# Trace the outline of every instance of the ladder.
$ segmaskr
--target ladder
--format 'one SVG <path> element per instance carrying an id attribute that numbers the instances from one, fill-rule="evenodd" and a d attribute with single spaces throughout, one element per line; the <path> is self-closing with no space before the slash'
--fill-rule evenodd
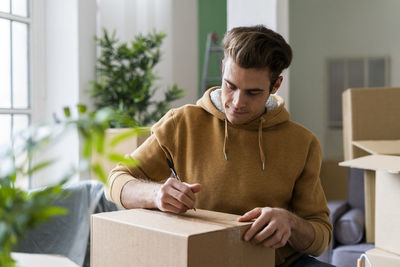
<path id="1" fill-rule="evenodd" d="M 218 43 L 219 36 L 214 32 L 212 32 L 207 35 L 205 54 L 202 76 L 201 85 L 201 90 L 203 94 L 208 88 L 210 86 L 221 85 L 222 62 L 224 50 Z M 210 76 L 209 74 L 210 60 L 213 54 L 215 55 L 216 63 L 218 67 L 219 73 L 218 71 L 218 76 Z"/>

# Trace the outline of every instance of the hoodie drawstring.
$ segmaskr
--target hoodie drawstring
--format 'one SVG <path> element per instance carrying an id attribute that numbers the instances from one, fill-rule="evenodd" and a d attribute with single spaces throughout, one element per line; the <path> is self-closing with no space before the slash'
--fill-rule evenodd
<path id="1" fill-rule="evenodd" d="M 264 172 L 265 166 L 265 155 L 263 150 L 262 137 L 262 125 L 265 120 L 262 116 L 260 119 L 260 121 L 258 131 L 258 135 L 259 147 L 260 157 L 262 164 L 262 169 Z"/>
<path id="2" fill-rule="evenodd" d="M 225 119 L 225 134 L 223 147 L 223 151 L 225 159 L 226 160 L 228 160 L 226 150 L 226 145 L 228 138 L 228 126 L 227 119 Z"/>
<path id="3" fill-rule="evenodd" d="M 262 125 L 265 120 L 262 116 L 260 119 L 260 121 L 258 131 L 258 142 L 260 155 L 260 159 L 262 163 L 262 169 L 264 172 L 265 168 L 265 155 L 263 150 L 262 135 Z M 228 159 L 226 151 L 226 147 L 228 140 L 228 124 L 227 119 L 224 120 L 225 124 L 225 132 L 223 148 L 223 153 L 226 161 Z"/>

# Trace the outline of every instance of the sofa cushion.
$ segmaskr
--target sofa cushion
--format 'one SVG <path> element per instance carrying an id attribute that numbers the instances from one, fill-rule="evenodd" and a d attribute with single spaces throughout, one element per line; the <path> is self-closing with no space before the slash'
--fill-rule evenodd
<path id="1" fill-rule="evenodd" d="M 368 250 L 374 248 L 374 244 L 360 243 L 362 244 L 340 246 L 333 250 L 332 259 L 331 264 L 332 264 L 339 267 L 353 267 L 357 266 L 357 259 L 364 253 Z"/>
<path id="2" fill-rule="evenodd" d="M 364 170 L 362 169 L 353 168 L 349 168 L 348 184 L 347 189 L 348 187 L 347 194 L 348 192 L 347 200 L 351 208 L 357 208 L 364 211 Z"/>
<path id="3" fill-rule="evenodd" d="M 337 220 L 334 231 L 334 235 L 337 241 L 342 244 L 346 245 L 350 245 L 359 243 L 363 239 L 364 235 L 364 227 L 365 223 L 364 214 L 362 210 L 358 209 L 351 209 L 345 213 Z"/>

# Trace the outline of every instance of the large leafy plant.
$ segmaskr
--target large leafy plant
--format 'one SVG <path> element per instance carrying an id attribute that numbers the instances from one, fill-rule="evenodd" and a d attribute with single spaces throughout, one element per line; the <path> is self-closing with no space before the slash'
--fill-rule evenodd
<path id="1" fill-rule="evenodd" d="M 160 47 L 166 34 L 154 32 L 147 35 L 138 34 L 131 43 L 120 43 L 115 36 L 115 32 L 110 36 L 105 29 L 101 38 L 96 38 L 98 44 L 101 50 L 101 54 L 97 62 L 97 71 L 98 81 L 91 82 L 93 87 L 90 91 L 97 108 L 101 108 L 106 107 L 111 108 L 122 117 L 134 118 L 139 125 L 148 125 L 158 120 L 167 112 L 170 107 L 171 102 L 181 98 L 184 90 L 180 88 L 175 84 L 164 92 L 164 100 L 158 101 L 154 100 L 154 95 L 158 88 L 154 85 L 157 78 L 154 68 L 160 60 L 161 54 Z M 110 126 L 118 128 L 125 127 L 126 125 L 113 121 Z"/>
<path id="2" fill-rule="evenodd" d="M 57 198 L 65 196 L 63 186 L 68 179 L 78 172 L 91 168 L 103 182 L 106 182 L 106 176 L 99 163 L 89 163 L 90 154 L 93 151 L 107 157 L 111 162 L 121 162 L 132 166 L 137 165 L 135 161 L 111 150 L 104 151 L 105 132 L 111 121 L 132 125 L 131 121 L 121 117 L 110 109 L 102 109 L 96 112 L 89 113 L 84 106 L 79 105 L 77 111 L 78 115 L 73 117 L 69 108 L 64 108 L 64 118 L 51 125 L 44 125 L 30 128 L 14 138 L 11 146 L 0 150 L 0 257 L 0 266 L 11 267 L 15 265 L 11 255 L 12 249 L 25 234 L 39 223 L 48 220 L 52 217 L 67 213 L 68 211 L 52 204 Z M 57 184 L 46 187 L 40 190 L 35 190 L 29 193 L 17 187 L 16 182 L 20 177 L 32 175 L 51 165 L 55 160 L 45 160 L 38 162 L 34 160 L 46 146 L 50 145 L 58 140 L 65 134 L 72 130 L 77 130 L 83 142 L 82 158 L 79 165 L 72 168 L 70 172 L 60 176 Z M 124 135 L 115 137 L 110 143 L 114 146 L 126 138 L 146 132 L 146 128 L 133 127 L 130 131 L 124 133 Z"/>

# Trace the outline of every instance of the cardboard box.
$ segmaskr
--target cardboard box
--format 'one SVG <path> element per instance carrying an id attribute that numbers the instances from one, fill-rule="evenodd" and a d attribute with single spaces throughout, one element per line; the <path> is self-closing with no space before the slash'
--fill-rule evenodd
<path id="1" fill-rule="evenodd" d="M 400 155 L 400 140 L 365 140 L 363 141 L 353 141 L 352 143 L 353 145 L 362 149 L 368 153 L 374 155 L 378 154 L 381 155 Z"/>
<path id="2" fill-rule="evenodd" d="M 359 88 L 355 89 L 349 89 L 343 92 L 342 97 L 343 123 L 344 161 L 367 155 L 366 151 L 352 144 L 353 141 L 366 140 L 392 140 L 400 138 L 400 125 L 399 121 L 400 115 L 400 88 Z"/>
<path id="3" fill-rule="evenodd" d="M 376 177 L 375 169 L 368 169 L 368 166 L 360 167 L 356 164 L 348 164 L 346 162 L 338 164 L 341 166 L 347 166 L 349 167 L 365 169 L 364 176 L 364 184 L 365 206 L 365 216 L 366 238 L 366 242 L 371 243 L 375 243 L 375 217 L 376 201 L 375 197 L 376 185 Z M 392 155 L 400 155 L 400 140 L 366 140 L 362 141 L 352 141 L 352 146 L 357 147 L 361 150 L 365 151 L 366 154 L 379 155 L 383 154 Z"/>
<path id="4" fill-rule="evenodd" d="M 378 248 L 374 248 L 374 249 L 369 250 L 365 253 L 367 256 L 372 265 L 372 267 L 396 267 L 400 266 L 400 255 L 397 255 Z M 366 264 L 364 264 L 364 266 L 369 266 Z"/>
<path id="5" fill-rule="evenodd" d="M 366 240 L 371 243 L 375 242 L 375 220 L 376 216 L 375 211 L 376 207 L 375 190 L 376 192 L 375 172 L 366 170 L 365 171 L 364 177 L 365 181 L 365 190 L 366 228 L 368 229 L 366 233 Z M 366 140 L 362 141 L 353 141 L 352 144 L 362 150 L 370 154 L 375 155 L 400 155 L 400 140 Z"/>
<path id="6" fill-rule="evenodd" d="M 53 266 L 62 267 L 78 267 L 78 265 L 69 259 L 63 256 L 58 255 L 38 254 L 24 253 L 15 252 L 11 253 L 12 257 L 16 262 L 16 267 L 55 267 Z"/>
<path id="7" fill-rule="evenodd" d="M 251 222 L 243 223 L 237 222 L 238 215 L 201 210 L 195 211 L 191 210 L 181 215 L 177 215 L 154 210 L 134 209 L 92 215 L 91 222 L 91 266 L 95 267 L 102 266 L 133 266 L 137 267 L 144 266 L 149 267 L 153 266 L 174 267 L 187 266 L 191 267 L 202 266 L 212 267 L 228 266 L 232 267 L 247 266 L 275 266 L 275 253 L 273 249 L 256 246 L 242 240 L 243 233 L 250 227 Z"/>
<path id="8" fill-rule="evenodd" d="M 344 91 L 342 95 L 343 127 L 344 161 L 347 161 L 372 154 L 390 154 L 386 148 L 391 149 L 391 144 L 380 143 L 377 147 L 367 148 L 372 144 L 361 140 L 374 140 L 370 142 L 376 142 L 376 140 L 394 140 L 400 138 L 400 125 L 399 121 L 400 115 L 400 88 L 357 88 Z M 365 205 L 366 227 L 366 241 L 370 243 L 374 243 L 375 193 L 375 171 L 365 171 Z"/>
<path id="9" fill-rule="evenodd" d="M 400 243 L 397 241 L 400 240 L 400 209 L 397 207 L 400 202 L 400 156 L 379 155 L 376 151 L 381 151 L 379 143 L 385 144 L 386 147 L 391 141 L 394 147 L 398 142 L 398 140 L 390 141 L 379 141 L 363 143 L 367 148 L 375 154 L 340 163 L 341 166 L 346 166 L 356 168 L 360 168 L 366 170 L 365 174 L 366 196 L 366 222 L 367 242 L 370 242 L 372 235 L 376 247 L 381 248 L 393 253 L 400 254 Z M 372 150 L 373 147 L 378 147 L 378 150 Z"/>

